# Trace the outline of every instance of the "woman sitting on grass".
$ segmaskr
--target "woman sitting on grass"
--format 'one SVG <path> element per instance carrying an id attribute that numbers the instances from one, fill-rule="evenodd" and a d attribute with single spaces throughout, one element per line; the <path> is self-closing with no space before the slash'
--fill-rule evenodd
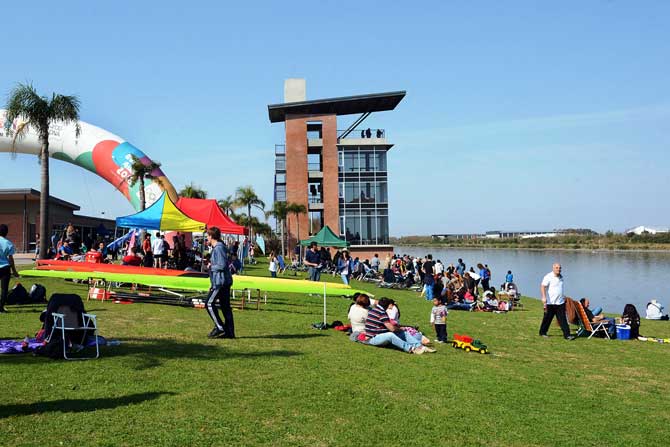
<path id="1" fill-rule="evenodd" d="M 356 337 L 358 341 L 369 344 L 373 346 L 392 346 L 405 352 L 419 355 L 428 352 L 435 352 L 435 350 L 426 346 L 422 345 L 423 336 L 419 332 L 414 329 L 415 334 L 398 326 L 388 316 L 386 312 L 391 301 L 389 298 L 381 298 L 378 303 L 370 308 L 364 324 L 365 332 Z M 352 321 L 352 330 L 353 328 L 353 319 Z"/>
<path id="2" fill-rule="evenodd" d="M 359 294 L 354 303 L 349 310 L 348 317 L 351 327 L 350 341 L 358 341 L 360 335 L 365 335 L 365 322 L 367 318 L 370 305 L 370 300 L 368 296 L 364 294 Z"/>
<path id="3" fill-rule="evenodd" d="M 620 320 L 621 324 L 626 324 L 630 326 L 630 339 L 637 339 L 639 336 L 640 316 L 637 310 L 633 304 L 626 304 Z"/>

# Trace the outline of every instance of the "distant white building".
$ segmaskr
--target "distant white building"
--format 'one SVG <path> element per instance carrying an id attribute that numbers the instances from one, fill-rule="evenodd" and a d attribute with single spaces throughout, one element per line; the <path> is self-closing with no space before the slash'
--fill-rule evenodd
<path id="1" fill-rule="evenodd" d="M 644 233 L 652 234 L 665 233 L 670 232 L 670 228 L 648 227 L 642 225 L 626 230 L 625 233 L 628 234 L 633 234 L 640 235 Z"/>

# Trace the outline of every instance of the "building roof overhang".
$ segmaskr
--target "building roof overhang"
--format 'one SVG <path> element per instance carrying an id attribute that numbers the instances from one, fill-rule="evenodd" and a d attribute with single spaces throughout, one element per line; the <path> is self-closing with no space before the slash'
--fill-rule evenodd
<path id="1" fill-rule="evenodd" d="M 287 115 L 344 115 L 394 110 L 406 94 L 405 90 L 404 91 L 390 92 L 333 98 L 287 103 L 268 105 L 269 118 L 271 123 L 282 122 L 286 120 Z"/>
<path id="2" fill-rule="evenodd" d="M 25 199 L 31 201 L 39 200 L 40 192 L 31 188 L 24 188 L 22 189 L 0 189 L 0 200 L 23 200 Z M 76 211 L 80 210 L 80 206 L 55 197 L 50 195 L 50 203 L 54 203 L 73 210 Z"/>

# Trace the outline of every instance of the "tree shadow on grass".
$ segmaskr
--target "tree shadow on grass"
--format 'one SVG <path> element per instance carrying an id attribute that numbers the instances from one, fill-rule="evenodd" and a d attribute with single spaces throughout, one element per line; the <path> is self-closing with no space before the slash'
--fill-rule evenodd
<path id="1" fill-rule="evenodd" d="M 15 416 L 24 416 L 52 412 L 73 413 L 109 409 L 140 403 L 156 399 L 163 395 L 174 395 L 177 393 L 169 392 L 147 392 L 118 397 L 108 398 L 80 399 L 65 399 L 24 404 L 0 405 L 0 419 Z"/>
<path id="2" fill-rule="evenodd" d="M 161 365 L 166 360 L 176 359 L 203 360 L 250 359 L 262 357 L 290 357 L 302 355 L 299 351 L 279 350 L 253 351 L 230 350 L 234 347 L 235 340 L 215 340 L 215 342 L 221 342 L 222 346 L 189 342 L 178 341 L 173 339 L 141 338 L 120 338 L 121 345 L 107 348 L 100 355 L 106 357 L 135 357 L 137 362 L 132 368 L 138 370 L 150 369 Z"/>
<path id="3" fill-rule="evenodd" d="M 239 337 L 245 339 L 271 339 L 280 340 L 303 339 L 310 338 L 325 337 L 325 334 L 317 333 L 310 333 L 306 334 L 272 334 L 256 336 L 251 336 Z"/>
<path id="4" fill-rule="evenodd" d="M 286 309 L 280 309 L 276 308 L 274 309 L 266 308 L 261 310 L 263 310 L 263 312 L 280 312 L 299 315 L 297 314 L 308 315 L 319 315 L 319 313 L 322 313 L 322 310 L 307 311 L 303 311 Z"/>
<path id="5" fill-rule="evenodd" d="M 96 363 L 109 358 L 123 357 L 123 365 L 135 370 L 145 370 L 161 366 L 166 360 L 181 359 L 194 360 L 192 361 L 207 360 L 250 359 L 265 357 L 287 357 L 300 356 L 303 352 L 288 350 L 281 350 L 245 351 L 235 346 L 236 340 L 213 340 L 217 344 L 205 344 L 179 341 L 174 339 L 148 338 L 132 337 L 134 338 L 120 338 L 121 344 L 117 346 L 101 346 L 100 360 L 91 360 Z M 47 358 L 23 354 L 14 354 L 0 356 L 0 364 L 11 362 L 27 364 L 53 362 Z"/>

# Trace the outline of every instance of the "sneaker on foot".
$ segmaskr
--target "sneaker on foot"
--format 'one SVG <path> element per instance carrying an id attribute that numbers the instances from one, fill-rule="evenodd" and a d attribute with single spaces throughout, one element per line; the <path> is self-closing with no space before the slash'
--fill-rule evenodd
<path id="1" fill-rule="evenodd" d="M 208 334 L 208 338 L 220 338 L 220 336 L 225 334 L 225 332 L 217 329 L 215 332 Z"/>
<path id="2" fill-rule="evenodd" d="M 436 351 L 435 349 L 425 346 L 423 346 L 425 352 L 430 353 L 435 353 Z"/>
<path id="3" fill-rule="evenodd" d="M 420 355 L 426 352 L 427 352 L 427 350 L 425 346 L 420 346 L 415 348 L 410 352 L 413 354 Z"/>
<path id="4" fill-rule="evenodd" d="M 546 334 L 540 334 L 541 337 L 545 338 L 549 338 L 550 337 Z"/>
<path id="5" fill-rule="evenodd" d="M 565 340 L 572 341 L 570 340 L 575 340 L 576 337 L 572 335 L 571 335 L 567 337 L 565 337 Z"/>

